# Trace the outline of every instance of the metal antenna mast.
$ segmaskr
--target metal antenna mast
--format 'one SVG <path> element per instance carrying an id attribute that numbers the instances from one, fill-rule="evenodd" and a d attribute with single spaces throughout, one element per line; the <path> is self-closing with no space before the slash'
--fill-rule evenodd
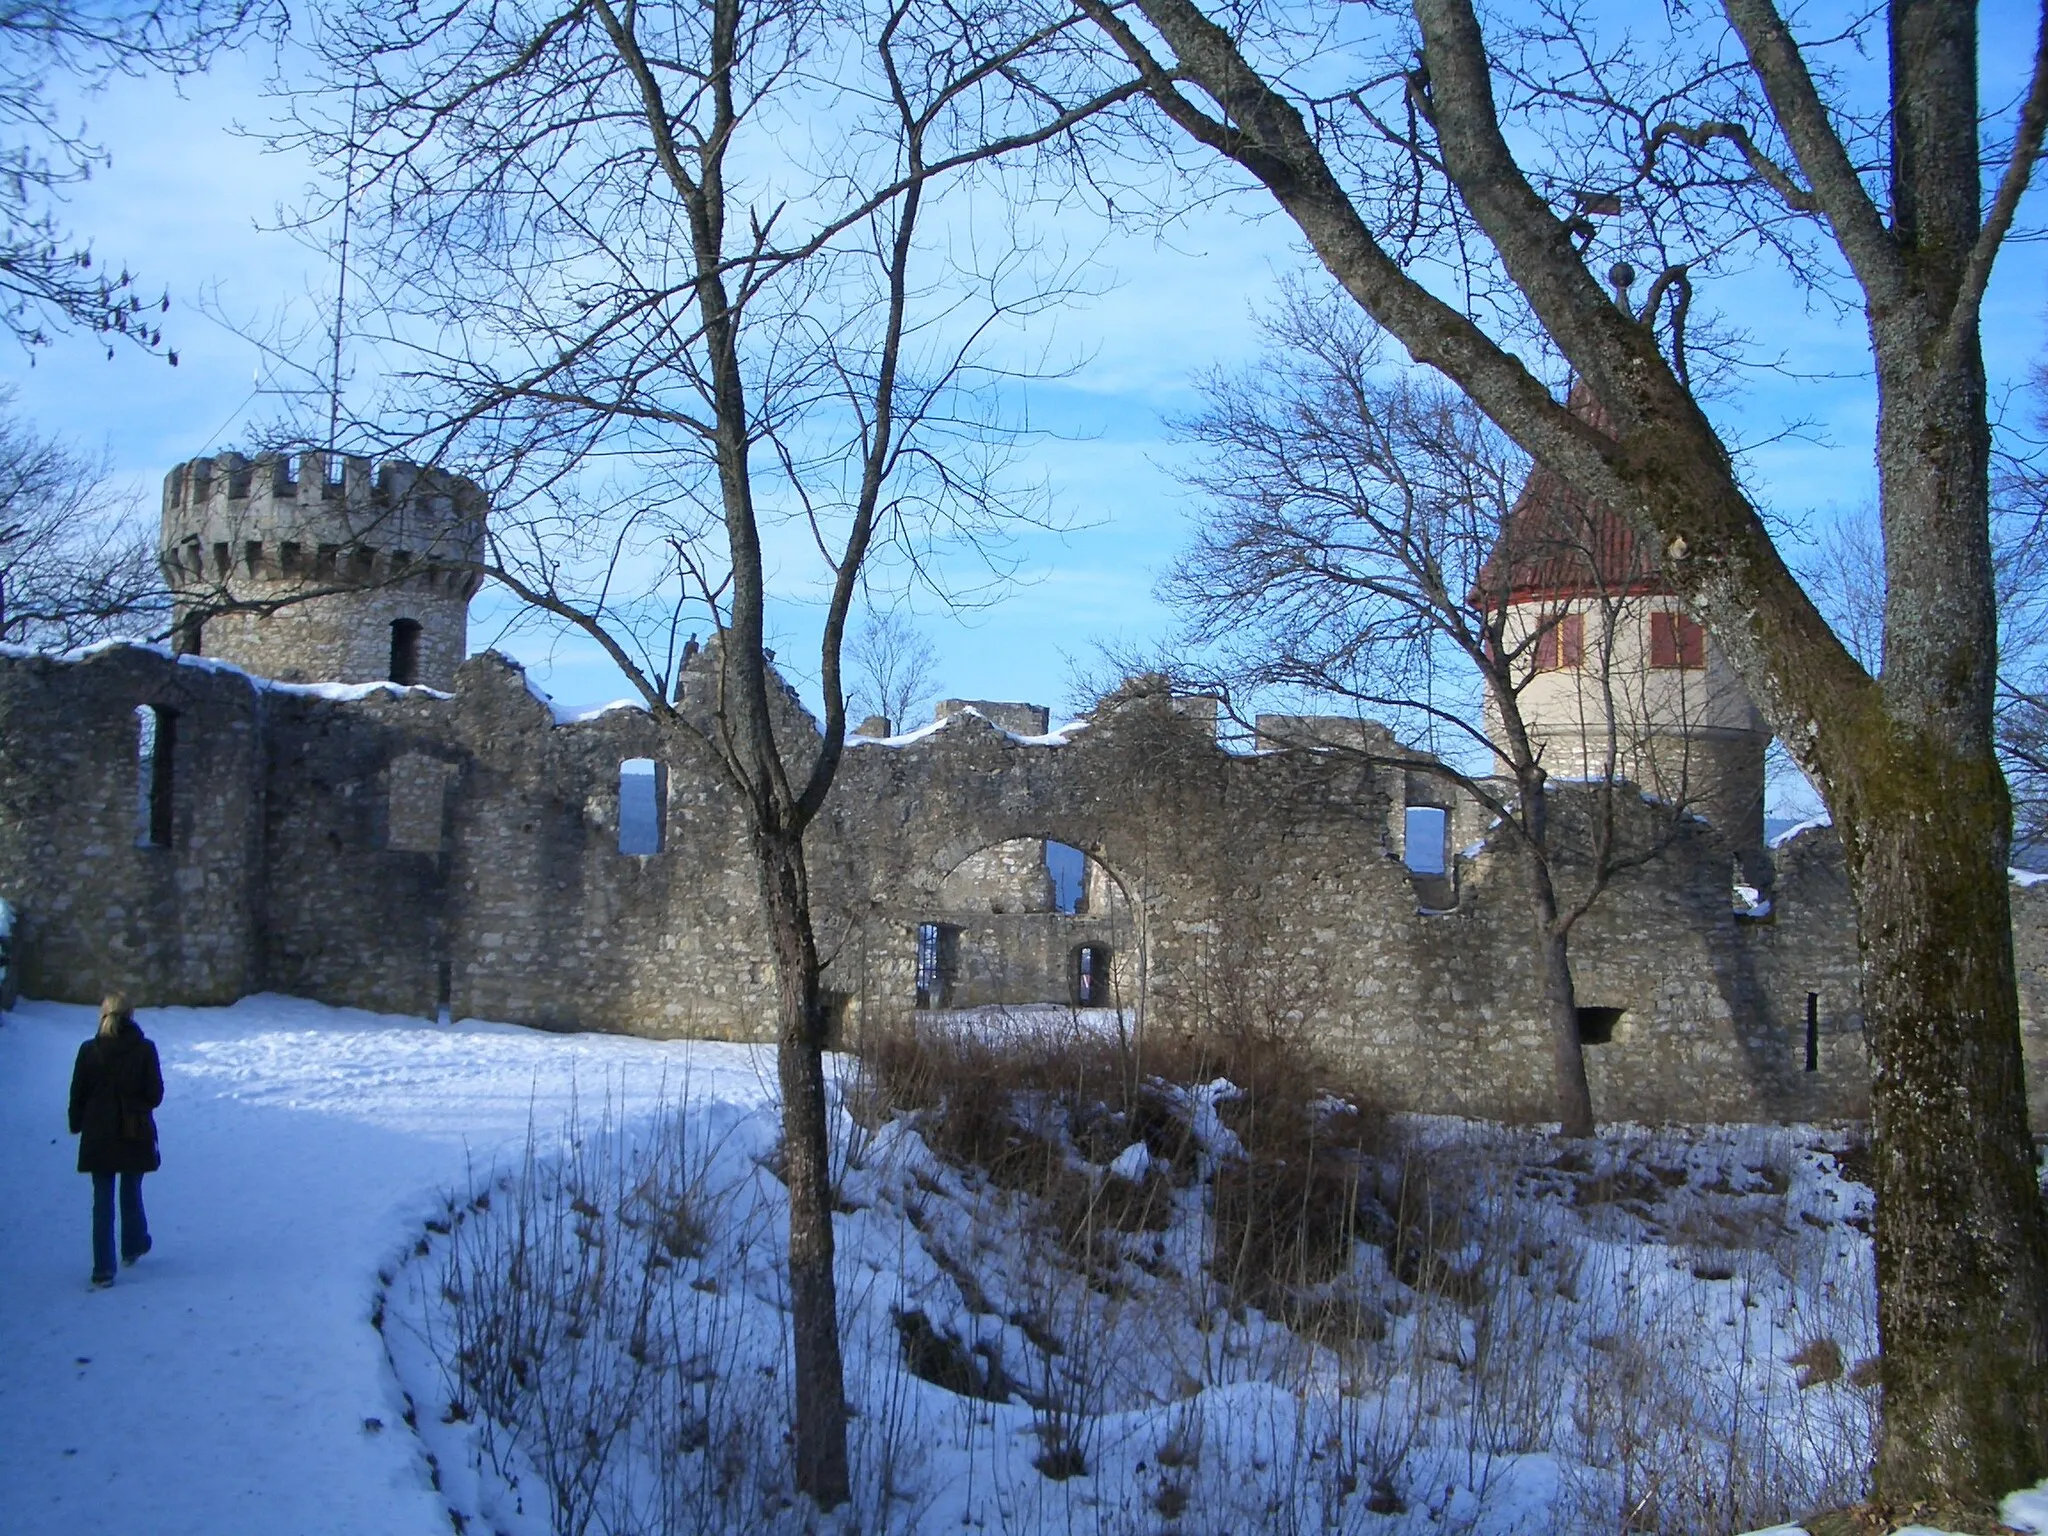
<path id="1" fill-rule="evenodd" d="M 353 202 L 353 175 L 357 148 L 358 98 L 360 86 L 352 84 L 348 146 L 345 162 L 344 197 L 338 257 L 337 290 L 333 331 L 330 376 L 330 404 L 328 446 L 330 453 L 338 451 L 338 437 L 345 302 Z"/>

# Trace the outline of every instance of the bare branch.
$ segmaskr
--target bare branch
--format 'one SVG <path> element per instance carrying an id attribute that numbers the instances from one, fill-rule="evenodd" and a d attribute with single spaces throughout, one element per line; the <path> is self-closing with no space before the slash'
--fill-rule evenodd
<path id="1" fill-rule="evenodd" d="M 1739 33 L 1779 123 L 1840 246 L 1872 304 L 1882 308 L 1902 302 L 1907 288 L 1906 270 L 1896 243 L 1851 163 L 1796 41 L 1772 0 L 1723 0 L 1725 12 Z"/>

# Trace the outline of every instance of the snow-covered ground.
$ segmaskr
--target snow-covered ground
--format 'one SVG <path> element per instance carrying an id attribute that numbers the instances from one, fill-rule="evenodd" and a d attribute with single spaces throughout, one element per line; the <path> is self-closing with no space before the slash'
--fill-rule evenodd
<path id="1" fill-rule="evenodd" d="M 96 1023 L 93 1009 L 25 1001 L 0 1023 L 0 1484 L 0 1530 L 14 1536 L 68 1536 L 102 1527 L 159 1536 L 298 1536 L 305 1533 L 447 1536 L 450 1521 L 412 1433 L 379 1335 L 369 1324 L 380 1268 L 393 1262 L 443 1192 L 524 1145 L 530 1123 L 556 1135 L 570 1096 L 650 1101 L 686 1072 L 741 1103 L 765 1093 L 758 1052 L 717 1043 L 670 1044 L 466 1024 L 447 1028 L 260 996 L 223 1010 L 148 1009 L 139 1018 L 163 1056 L 168 1098 L 159 1116 L 164 1167 L 143 1185 L 156 1248 L 106 1293 L 88 1288 L 90 1181 L 75 1171 L 77 1141 L 66 1133 L 65 1104 L 74 1052 Z"/>
<path id="2" fill-rule="evenodd" d="M 558 1489 L 590 1472 L 587 1531 L 699 1531 L 708 1512 L 744 1513 L 746 1530 L 805 1524 L 778 1500 L 787 1365 L 771 1061 L 756 1048 L 429 1024 L 262 996 L 225 1009 L 143 1011 L 165 1062 L 164 1169 L 145 1185 L 156 1250 L 104 1294 L 87 1287 L 89 1190 L 63 1122 L 67 1074 L 92 1010 L 25 1002 L 0 1027 L 0 1531 L 21 1536 L 115 1527 L 153 1533 L 545 1533 Z M 1765 1416 L 1796 1460 L 1868 1416 L 1853 1364 L 1868 1348 L 1863 1192 L 1840 1179 L 1821 1138 L 1805 1132 L 1617 1133 L 1590 1166 L 1531 1154 L 1528 1134 L 1425 1123 L 1420 1141 L 1485 1144 L 1515 1182 L 1477 1189 L 1485 1230 L 1466 1224 L 1442 1255 L 1442 1295 L 1365 1267 L 1371 1327 L 1331 1356 L 1253 1309 L 1203 1296 L 1202 1192 L 1154 1176 L 1163 1219 L 1128 1222 L 1077 1262 L 1012 1195 L 939 1158 L 901 1121 L 858 1132 L 846 1120 L 839 1255 L 862 1530 L 1467 1532 L 1569 1531 L 1568 1508 L 1615 1497 L 1633 1410 L 1676 1386 L 1708 1395 L 1697 1425 Z M 1186 1105 L 1212 1153 L 1228 1139 L 1211 1092 Z M 2048 1531 L 2047 1489 L 2008 1506 L 2014 1525 Z M 1146 1174 L 1147 1156 L 1128 1147 L 1085 1181 Z M 1458 1294 L 1487 1262 L 1487 1320 Z M 1484 1350 L 1519 1351 L 1517 1371 L 1486 1373 Z M 1800 1350 L 1821 1336 L 1840 1345 L 1833 1362 Z M 1393 1467 L 1384 1490 L 1358 1472 Z"/>

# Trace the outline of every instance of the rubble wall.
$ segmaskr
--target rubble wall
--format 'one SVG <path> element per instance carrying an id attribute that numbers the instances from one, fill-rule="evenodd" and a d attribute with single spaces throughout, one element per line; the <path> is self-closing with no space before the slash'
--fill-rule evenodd
<path id="1" fill-rule="evenodd" d="M 21 910 L 24 990 L 81 1002 L 119 985 L 144 1004 L 214 1003 L 266 989 L 378 1010 L 665 1035 L 773 1038 L 776 990 L 744 818 L 689 714 L 668 727 L 634 708 L 563 721 L 501 657 L 465 662 L 452 695 L 384 686 L 347 689 L 264 684 L 204 659 L 115 646 L 74 660 L 0 654 L 0 891 Z M 1113 955 L 1115 996 L 1149 1031 L 1225 1027 L 1306 1031 L 1357 1066 L 1392 1106 L 1500 1117 L 1547 1118 L 1551 1054 L 1533 971 L 1526 864 L 1467 807 L 1450 806 L 1459 853 L 1443 876 L 1412 876 L 1400 856 L 1402 814 L 1438 784 L 1318 748 L 1235 755 L 1219 749 L 1201 713 L 1140 696 L 1058 736 L 1007 731 L 976 711 L 912 738 L 853 743 L 807 847 L 824 978 L 847 1035 L 915 1017 L 919 927 L 954 928 L 963 1002 L 1056 1002 L 1082 943 Z M 1866 1100 L 1855 934 L 1838 844 L 1823 830 L 1779 848 L 1769 910 L 1735 910 L 1730 846 L 1703 822 L 1665 825 L 1657 859 L 1615 878 L 1572 935 L 1580 1003 L 1611 1012 L 1612 1037 L 1586 1048 L 1598 1114 L 1610 1119 L 1770 1119 L 1860 1115 Z M 2048 890 L 2015 889 L 2014 906 L 2036 1123 L 2047 1124 Z M 177 712 L 169 847 L 139 846 L 138 705 Z M 665 764 L 660 853 L 619 852 L 619 764 L 636 757 Z M 1029 850 L 1050 838 L 1092 860 L 1087 911 L 1053 912 Z M 1815 996 L 1816 1060 L 1807 1071 L 1806 998 Z"/>

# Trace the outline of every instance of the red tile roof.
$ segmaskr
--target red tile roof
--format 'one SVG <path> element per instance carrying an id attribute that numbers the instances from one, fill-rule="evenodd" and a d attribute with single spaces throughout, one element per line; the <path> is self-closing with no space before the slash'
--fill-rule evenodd
<path id="1" fill-rule="evenodd" d="M 1640 541 L 1633 521 L 1602 502 L 1587 497 L 1548 466 L 1536 462 L 1507 518 L 1500 538 L 1474 584 L 1477 601 L 1499 601 L 1504 585 L 1509 603 L 1591 597 L 1618 597 L 1670 592 L 1660 573 L 1654 553 Z M 1595 428 L 1607 429 L 1606 413 L 1583 382 L 1574 385 L 1567 402 L 1573 412 Z"/>

